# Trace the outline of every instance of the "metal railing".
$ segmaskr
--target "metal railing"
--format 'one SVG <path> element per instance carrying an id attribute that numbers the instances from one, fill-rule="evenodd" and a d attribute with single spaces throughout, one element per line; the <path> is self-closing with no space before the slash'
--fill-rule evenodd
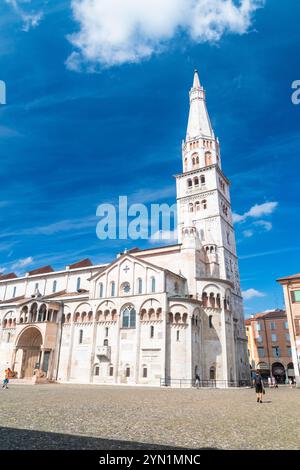
<path id="1" fill-rule="evenodd" d="M 172 386 L 182 388 L 194 387 L 205 388 L 221 388 L 236 387 L 234 388 L 243 387 L 251 387 L 251 381 L 249 380 L 230 381 L 226 380 L 216 380 L 212 379 L 208 380 L 200 380 L 197 384 L 195 379 L 184 379 L 164 378 L 160 378 L 160 386 L 163 387 Z"/>

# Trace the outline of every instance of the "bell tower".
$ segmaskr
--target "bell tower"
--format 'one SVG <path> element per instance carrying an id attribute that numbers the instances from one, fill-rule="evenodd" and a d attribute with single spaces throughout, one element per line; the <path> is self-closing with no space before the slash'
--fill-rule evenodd
<path id="1" fill-rule="evenodd" d="M 207 251 L 207 263 L 212 264 L 207 275 L 231 281 L 234 286 L 234 292 L 240 296 L 240 285 L 236 251 L 235 237 L 232 219 L 230 196 L 230 183 L 224 174 L 221 167 L 221 159 L 219 142 L 215 135 L 206 106 L 206 93 L 200 82 L 198 73 L 195 69 L 193 84 L 189 94 L 190 105 L 186 137 L 182 144 L 182 173 L 176 175 L 178 224 L 178 242 L 183 243 L 182 235 L 186 226 L 194 227 L 203 249 Z"/>

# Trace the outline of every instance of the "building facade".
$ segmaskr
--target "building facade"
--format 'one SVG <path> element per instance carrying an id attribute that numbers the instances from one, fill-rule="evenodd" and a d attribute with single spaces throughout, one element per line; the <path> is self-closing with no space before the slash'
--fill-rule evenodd
<path id="1" fill-rule="evenodd" d="M 61 271 L 55 271 L 49 266 L 29 272 L 23 277 L 16 277 L 13 273 L 0 277 L 0 369 L 11 366 L 19 378 L 31 378 L 35 370 L 42 371 L 48 379 L 65 382 L 158 385 L 164 383 L 176 385 L 180 381 L 191 385 L 197 373 L 203 381 L 214 381 L 222 387 L 250 380 L 246 338 L 228 180 L 221 169 L 220 148 L 210 122 L 206 106 L 205 93 L 196 71 L 190 95 L 190 108 L 187 132 L 182 149 L 182 172 L 176 176 L 178 219 L 178 244 L 144 250 L 134 249 L 119 254 L 112 263 L 94 266 L 88 259 L 74 264 Z"/>
<path id="2" fill-rule="evenodd" d="M 276 280 L 281 284 L 283 288 L 286 310 L 291 342 L 292 353 L 293 361 L 295 369 L 295 376 L 297 387 L 300 387 L 300 274 L 290 276 Z"/>
<path id="3" fill-rule="evenodd" d="M 277 309 L 264 312 L 253 315 L 245 321 L 248 344 L 248 353 L 250 366 L 252 370 L 259 370 L 262 376 L 266 378 L 274 376 L 278 383 L 285 383 L 288 378 L 295 379 L 295 374 L 292 356 L 291 341 L 288 324 L 287 316 L 285 311 Z"/>

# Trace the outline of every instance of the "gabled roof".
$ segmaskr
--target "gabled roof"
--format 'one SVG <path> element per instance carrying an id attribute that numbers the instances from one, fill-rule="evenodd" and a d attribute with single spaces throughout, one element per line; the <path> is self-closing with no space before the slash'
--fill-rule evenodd
<path id="1" fill-rule="evenodd" d="M 11 272 L 12 273 L 4 274 L 0 274 L 0 280 L 14 279 L 18 277 L 17 276 L 15 273 Z"/>
<path id="2" fill-rule="evenodd" d="M 68 269 L 73 269 L 86 267 L 93 266 L 93 263 L 89 260 L 91 259 L 86 258 L 86 259 L 81 260 L 68 266 L 70 268 Z"/>
<path id="3" fill-rule="evenodd" d="M 256 314 L 246 320 L 247 321 L 252 322 L 250 321 L 255 321 L 261 319 L 272 319 L 286 317 L 286 313 L 285 310 L 279 309 L 273 309 L 275 310 L 271 310 L 259 313 Z"/>
<path id="4" fill-rule="evenodd" d="M 92 280 L 96 278 L 101 274 L 108 270 L 114 265 L 127 258 L 131 261 L 146 265 L 154 269 L 168 273 L 181 279 L 185 279 L 185 277 L 179 274 L 173 272 L 169 270 L 156 265 L 144 260 L 143 258 L 133 256 L 127 252 L 123 254 L 117 258 L 115 260 L 105 267 L 100 271 L 99 271 L 89 278 L 89 280 Z"/>
<path id="5" fill-rule="evenodd" d="M 298 274 L 296 274 L 289 276 L 277 279 L 277 282 L 283 281 L 294 280 L 298 280 L 296 279 L 300 280 L 300 273 Z"/>
<path id="6" fill-rule="evenodd" d="M 25 299 L 25 296 L 19 296 L 17 297 L 16 297 L 5 300 L 0 301 L 0 304 L 12 304 L 19 303 L 17 304 L 22 303 L 19 301 L 23 301 L 28 300 L 30 299 Z"/>
<path id="7" fill-rule="evenodd" d="M 49 265 L 38 268 L 31 271 L 29 271 L 28 275 L 31 276 L 41 274 L 49 273 L 54 272 L 54 269 Z"/>

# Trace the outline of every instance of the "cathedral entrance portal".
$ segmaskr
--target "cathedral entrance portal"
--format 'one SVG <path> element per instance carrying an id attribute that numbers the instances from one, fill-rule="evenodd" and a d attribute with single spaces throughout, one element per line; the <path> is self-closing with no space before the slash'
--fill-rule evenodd
<path id="1" fill-rule="evenodd" d="M 36 327 L 31 327 L 26 329 L 21 335 L 18 341 L 16 348 L 18 350 L 22 350 L 22 360 L 20 374 L 20 378 L 32 378 L 34 374 L 34 369 L 39 368 L 40 366 L 41 350 L 42 342 L 43 342 L 41 333 Z"/>

